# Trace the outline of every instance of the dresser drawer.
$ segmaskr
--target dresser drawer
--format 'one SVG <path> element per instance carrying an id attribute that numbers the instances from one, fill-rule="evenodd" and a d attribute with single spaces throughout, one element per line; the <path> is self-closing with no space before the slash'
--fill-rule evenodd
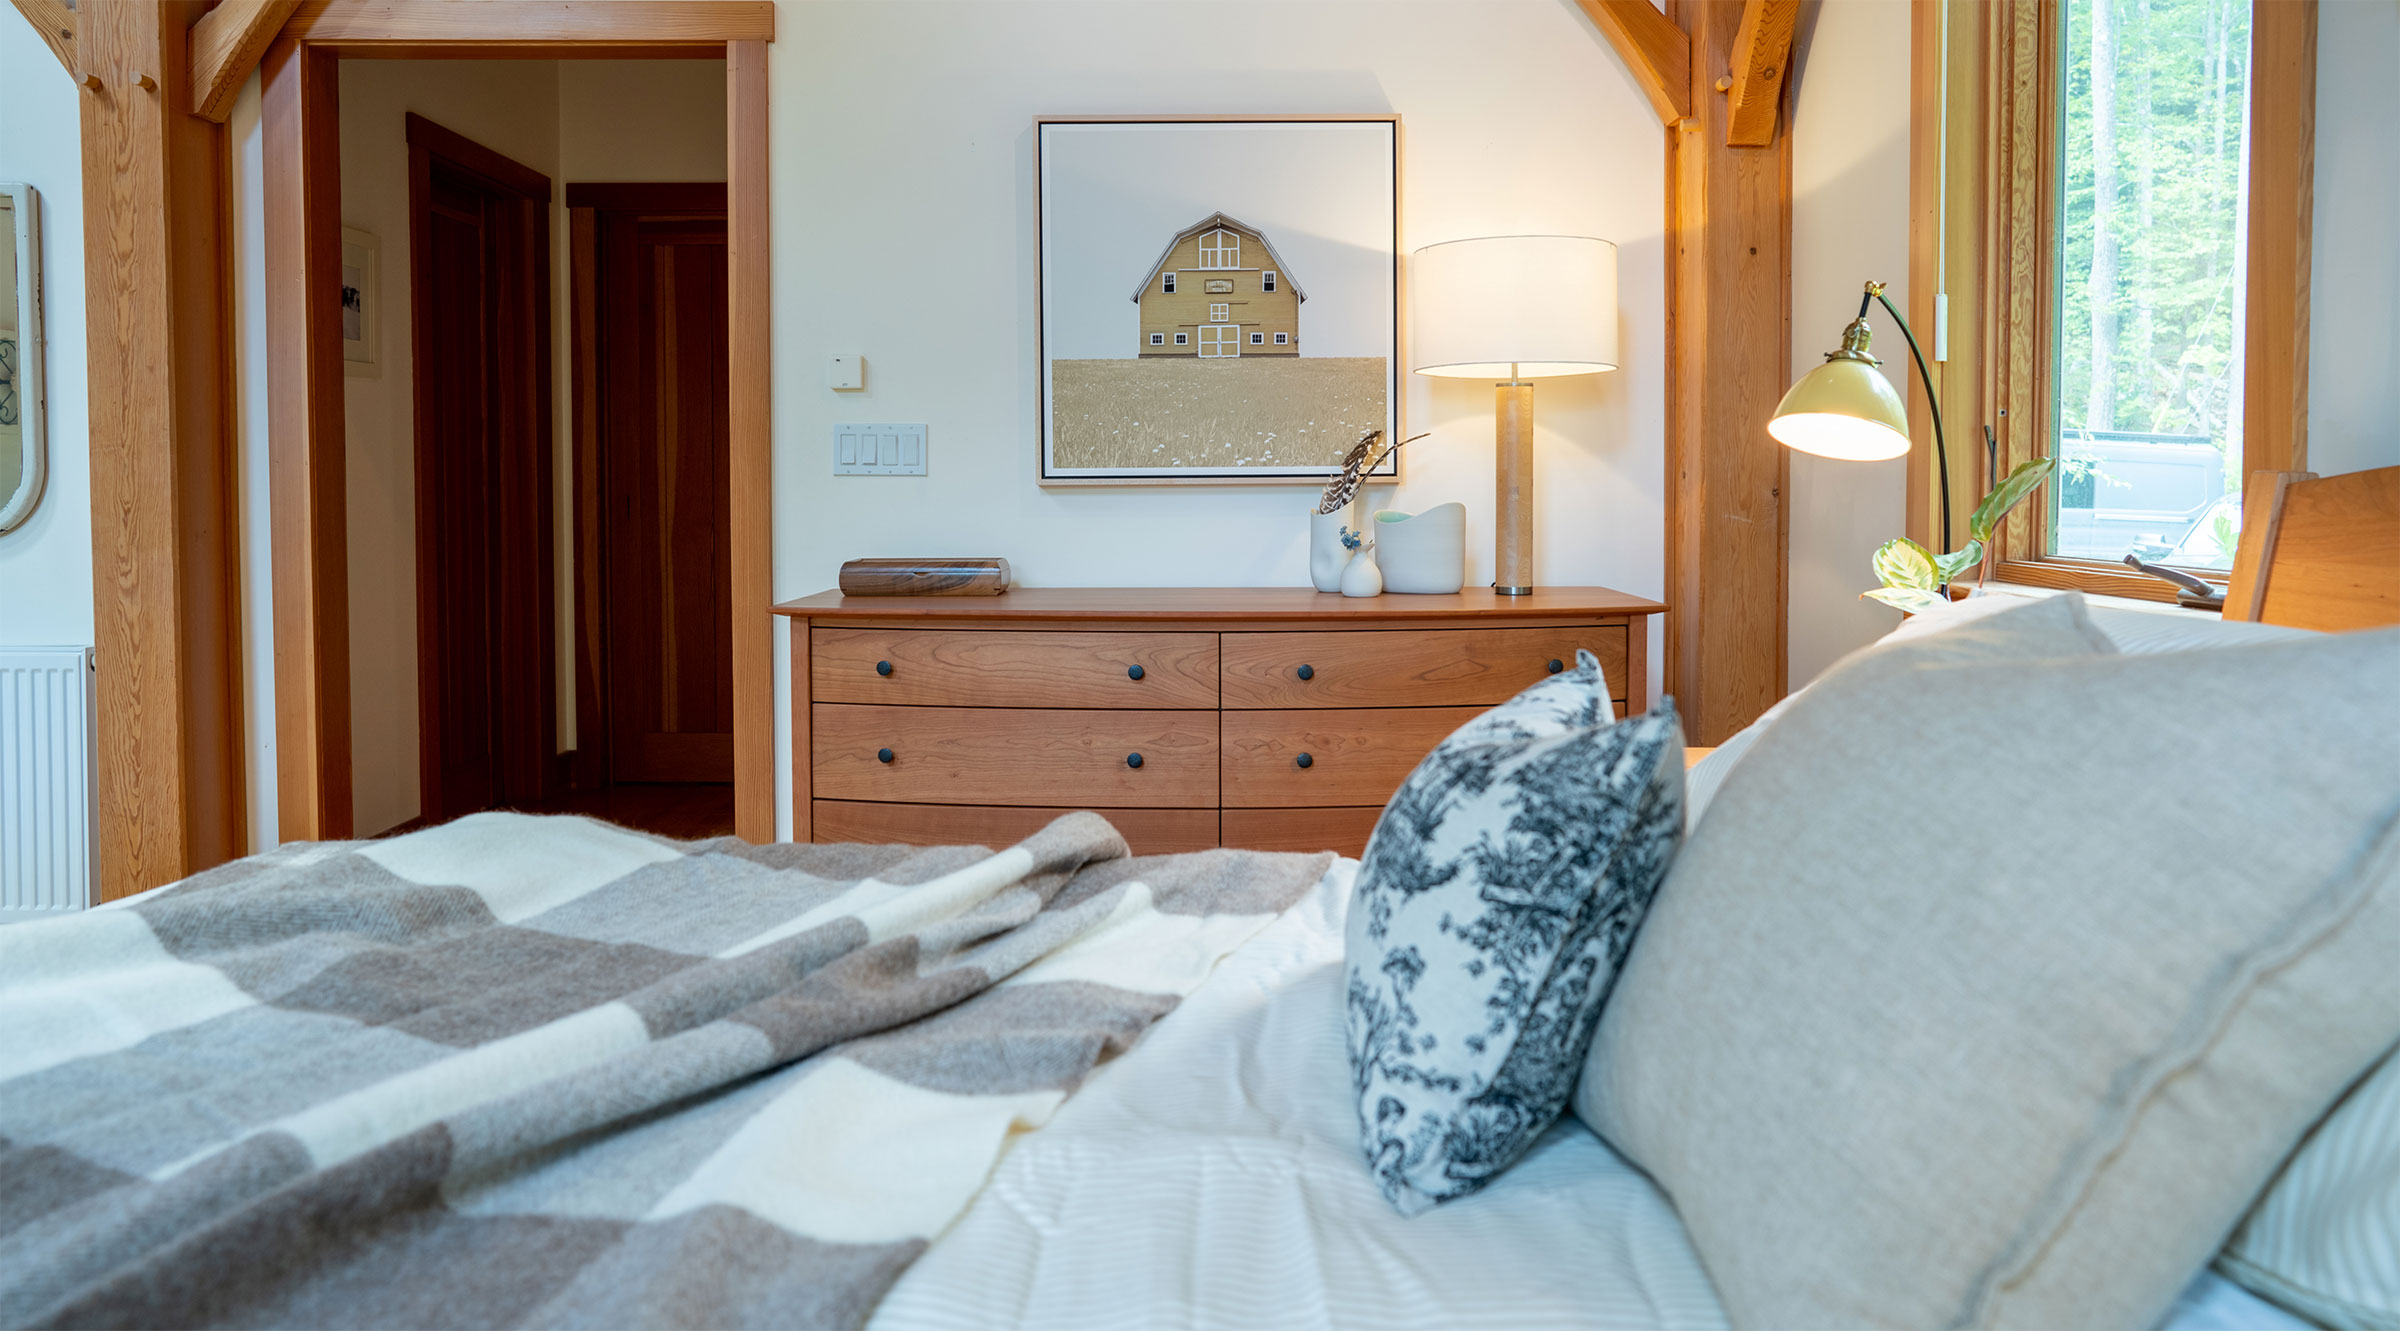
<path id="1" fill-rule="evenodd" d="M 862 842 L 876 844 L 951 845 L 978 844 L 1000 849 L 1025 839 L 1071 809 L 1055 807 L 967 806 L 816 800 L 813 835 L 819 842 Z M 1135 855 L 1166 854 L 1213 848 L 1219 844 L 1219 812 L 1214 809 L 1119 809 L 1094 810 L 1114 824 Z"/>
<path id="2" fill-rule="evenodd" d="M 1591 650 L 1600 661 L 1613 699 L 1626 697 L 1627 631 L 1621 623 L 1587 627 L 1264 633 L 1226 633 L 1222 640 L 1222 699 L 1227 708 L 1421 707 L 1498 704 L 1546 676 L 1553 661 L 1571 670 L 1577 649 Z"/>
<path id="3" fill-rule="evenodd" d="M 824 702 L 980 707 L 1212 709 L 1218 705 L 1218 635 L 1210 633 L 1068 632 L 815 627 L 809 640 L 812 698 Z"/>
<path id="4" fill-rule="evenodd" d="M 824 799 L 989 805 L 1097 807 L 1198 808 L 1216 805 L 1218 792 L 1218 715 L 1209 712 L 1003 709 L 864 705 L 819 703 L 810 709 L 813 796 Z"/>
<path id="5" fill-rule="evenodd" d="M 1457 708 L 1339 709 L 1223 713 L 1223 802 L 1227 808 L 1287 808 L 1307 806 L 1381 806 L 1434 745 L 1485 709 Z"/>
<path id="6" fill-rule="evenodd" d="M 1228 809 L 1222 816 L 1222 841 L 1229 848 L 1310 853 L 1329 849 L 1354 858 L 1360 857 L 1383 811 L 1382 805 L 1344 808 Z"/>

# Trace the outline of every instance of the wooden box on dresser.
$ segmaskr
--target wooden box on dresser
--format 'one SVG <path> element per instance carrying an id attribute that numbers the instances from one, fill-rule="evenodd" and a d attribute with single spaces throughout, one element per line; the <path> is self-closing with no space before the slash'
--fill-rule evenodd
<path id="1" fill-rule="evenodd" d="M 1620 715 L 1645 704 L 1648 618 L 1664 605 L 1604 588 L 1583 586 L 1502 598 L 1483 588 L 1452 595 L 1351 599 L 1300 589 L 1018 589 L 990 598 L 860 598 L 829 592 L 777 606 L 792 622 L 794 836 L 805 840 L 1007 845 L 1069 809 L 1095 809 L 1111 819 L 1139 855 L 1221 846 L 1360 854 L 1385 801 L 1424 754 L 1455 727 L 1590 650 L 1601 661 Z"/>

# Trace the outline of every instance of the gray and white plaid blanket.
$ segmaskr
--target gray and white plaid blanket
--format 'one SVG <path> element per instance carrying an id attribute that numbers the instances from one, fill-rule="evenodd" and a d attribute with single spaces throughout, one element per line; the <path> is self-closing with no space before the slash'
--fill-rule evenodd
<path id="1" fill-rule="evenodd" d="M 0 1324 L 39 1326 L 853 1326 L 980 1189 L 1012 1133 L 1040 1126 L 1101 1060 L 1125 1049 L 1232 951 L 1316 883 L 1331 857 L 1221 851 L 1137 860 L 1099 816 L 1071 814 L 1011 849 L 673 843 L 580 819 L 485 814 L 389 841 L 292 846 L 218 869 L 124 907 L 0 929 Z"/>

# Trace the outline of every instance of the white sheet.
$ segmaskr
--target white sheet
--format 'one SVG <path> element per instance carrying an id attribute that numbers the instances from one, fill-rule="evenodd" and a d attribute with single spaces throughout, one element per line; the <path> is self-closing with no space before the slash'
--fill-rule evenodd
<path id="1" fill-rule="evenodd" d="M 1357 863 L 1340 860 L 1311 895 L 1235 954 L 1128 1056 L 1101 1070 L 1044 1129 L 1018 1139 L 975 1204 L 898 1283 L 870 1323 L 874 1331 L 1009 1327 L 1070 1331 L 1080 1328 L 1720 1328 L 1727 1324 L 1712 1287 L 1669 1203 L 1646 1179 L 1570 1116 L 1490 1189 L 1411 1220 L 1385 1204 L 1358 1158 L 1339 1004 L 1343 915 Z M 2187 1291 L 2166 1331 L 2304 1331 L 2304 1324 L 2210 1274 Z"/>

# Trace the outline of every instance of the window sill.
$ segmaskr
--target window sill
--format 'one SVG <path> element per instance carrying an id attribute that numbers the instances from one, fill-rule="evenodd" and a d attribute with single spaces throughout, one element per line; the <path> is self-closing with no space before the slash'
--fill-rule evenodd
<path id="1" fill-rule="evenodd" d="M 2161 603 L 2177 609 L 2177 589 L 2163 580 L 2123 566 L 2076 560 L 2048 560 L 2040 561 L 2002 561 L 1994 568 L 1994 581 L 2024 587 L 2082 591 L 2088 594 L 2124 600 Z M 2225 577 L 2201 571 L 2199 575 L 2215 584 L 2222 592 Z"/>

